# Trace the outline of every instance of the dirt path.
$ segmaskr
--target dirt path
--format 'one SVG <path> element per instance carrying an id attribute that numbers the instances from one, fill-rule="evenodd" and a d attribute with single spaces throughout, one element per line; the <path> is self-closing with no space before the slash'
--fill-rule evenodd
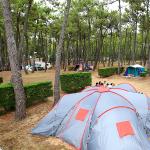
<path id="1" fill-rule="evenodd" d="M 5 150 L 72 150 L 72 147 L 58 139 L 50 137 L 48 138 L 40 137 L 31 135 L 31 129 L 36 125 L 38 121 L 50 111 L 52 104 L 51 97 L 50 100 L 48 102 L 37 105 L 33 107 L 30 107 L 27 111 L 27 118 L 24 120 L 19 122 L 15 122 L 13 119 L 14 113 L 11 113 L 0 117 L 0 147 L 4 149 Z"/>
<path id="2" fill-rule="evenodd" d="M 93 72 L 92 75 L 93 86 L 96 82 L 101 81 L 107 81 L 111 83 L 112 82 L 116 84 L 125 83 L 129 83 L 133 85 L 136 89 L 145 93 L 149 95 L 150 97 L 150 77 L 142 78 L 136 78 L 128 79 L 124 77 L 120 76 L 113 76 L 108 78 L 102 79 L 98 76 L 97 72 Z M 47 72 L 41 71 L 33 73 L 28 74 L 30 75 L 25 75 L 23 71 L 22 74 L 24 83 L 30 83 L 34 82 L 45 81 L 50 80 L 54 82 L 54 77 L 55 71 L 53 70 L 48 70 Z M 11 73 L 9 72 L 0 72 L 0 77 L 1 75 L 4 79 L 4 82 L 8 82 L 10 81 Z M 63 70 L 62 73 L 64 73 Z M 65 73 L 67 73 L 66 71 Z"/>
<path id="3" fill-rule="evenodd" d="M 130 78 L 124 78 L 126 77 L 116 75 L 108 78 L 99 78 L 99 77 L 96 72 L 92 74 L 94 75 L 92 77 L 93 81 L 93 84 L 99 81 L 106 81 L 110 83 L 120 84 L 121 83 L 129 83 L 133 85 L 138 91 L 143 92 L 148 95 L 150 96 L 150 77 L 142 78 L 132 78 L 128 79 Z"/>

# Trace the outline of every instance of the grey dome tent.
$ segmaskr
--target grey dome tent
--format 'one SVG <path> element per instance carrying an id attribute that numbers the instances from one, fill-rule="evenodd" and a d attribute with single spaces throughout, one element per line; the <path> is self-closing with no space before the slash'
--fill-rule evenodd
<path id="1" fill-rule="evenodd" d="M 148 103 L 149 99 L 142 94 L 131 92 L 126 89 L 123 89 L 124 85 L 121 90 L 121 88 L 108 89 L 101 87 L 90 87 L 86 89 L 79 93 L 65 95 L 53 109 L 53 110 L 44 117 L 32 131 L 32 134 L 47 136 L 55 136 L 65 141 L 71 145 L 78 150 L 150 150 L 150 144 L 147 137 L 145 128 L 149 121 L 148 119 L 149 109 Z"/>
<path id="2" fill-rule="evenodd" d="M 120 84 L 116 86 L 112 87 L 113 89 L 124 90 L 130 92 L 136 93 L 137 91 L 135 87 L 133 85 L 124 83 L 125 84 Z"/>

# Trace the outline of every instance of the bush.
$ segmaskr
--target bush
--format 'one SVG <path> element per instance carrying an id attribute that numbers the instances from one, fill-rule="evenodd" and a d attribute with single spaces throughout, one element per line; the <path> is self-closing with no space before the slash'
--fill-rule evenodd
<path id="1" fill-rule="evenodd" d="M 140 76 L 141 77 L 146 77 L 148 73 L 148 71 L 145 71 L 141 73 Z"/>
<path id="2" fill-rule="evenodd" d="M 80 91 L 86 87 L 86 86 L 90 86 L 92 82 L 91 73 L 75 73 L 73 74 L 65 74 L 61 75 L 60 79 L 61 83 L 61 88 L 64 92 L 69 93 L 79 92 Z"/>
<path id="3" fill-rule="evenodd" d="M 98 69 L 98 73 L 100 77 L 108 77 L 118 73 L 118 67 L 112 67 L 110 68 L 106 68 Z M 123 73 L 124 71 L 124 67 L 121 67 L 120 69 L 120 73 Z"/>
<path id="4" fill-rule="evenodd" d="M 52 83 L 50 82 L 43 82 L 39 83 L 29 84 L 24 86 L 26 95 L 27 96 L 27 100 L 26 105 L 29 106 L 33 105 L 34 103 L 43 101 L 46 98 L 53 95 L 52 87 Z M 0 87 L 0 107 L 4 108 L 5 112 L 6 111 L 14 110 L 15 108 L 15 97 L 12 84 L 8 83 L 10 84 L 1 84 Z"/>
<path id="5" fill-rule="evenodd" d="M 15 97 L 13 88 L 11 84 L 10 83 L 8 84 L 1 84 L 0 87 L 0 107 L 1 107 L 6 111 L 13 110 L 15 107 Z"/>
<path id="6" fill-rule="evenodd" d="M 26 102 L 27 107 L 32 105 L 33 104 L 37 102 L 40 102 L 44 100 L 44 99 L 53 95 L 52 87 L 52 83 L 50 82 L 42 82 L 40 83 L 35 83 L 27 85 L 24 86 L 26 95 L 27 97 L 27 104 Z"/>
<path id="7" fill-rule="evenodd" d="M 74 71 L 74 68 L 76 67 L 72 66 L 68 66 L 68 71 Z"/>
<path id="8" fill-rule="evenodd" d="M 3 83 L 3 79 L 4 78 L 0 77 L 0 84 Z"/>
<path id="9" fill-rule="evenodd" d="M 125 68 L 123 67 L 120 68 L 120 73 L 123 73 L 125 70 Z M 118 71 L 118 67 L 117 70 Z M 119 72 L 117 72 L 117 73 L 118 73 Z"/>

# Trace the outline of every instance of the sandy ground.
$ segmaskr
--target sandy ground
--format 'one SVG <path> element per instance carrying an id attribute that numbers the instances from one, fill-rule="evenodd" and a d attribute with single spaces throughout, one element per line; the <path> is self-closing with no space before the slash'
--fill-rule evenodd
<path id="1" fill-rule="evenodd" d="M 103 79 L 98 76 L 97 72 L 93 72 L 92 75 L 92 81 L 94 86 L 96 82 L 101 81 L 106 81 L 111 83 L 112 82 L 116 84 L 125 83 L 129 83 L 133 85 L 136 89 L 149 95 L 150 97 L 150 77 L 142 78 L 134 78 L 128 79 L 122 76 L 120 76 L 116 75 L 108 78 L 105 78 Z M 23 80 L 25 84 L 28 83 L 43 81 L 45 81 L 50 80 L 54 82 L 54 72 L 55 74 L 54 70 L 48 70 L 47 72 L 41 71 L 31 74 L 33 73 L 28 74 L 30 75 L 25 75 L 24 72 L 22 72 Z M 0 76 L 2 76 L 4 80 L 4 82 L 9 82 L 11 77 L 11 73 L 9 72 L 0 72 Z M 64 73 L 63 70 L 62 73 Z M 70 73 L 69 71 L 68 73 Z"/>
<path id="2" fill-rule="evenodd" d="M 98 81 L 106 81 L 110 83 L 115 83 L 116 85 L 118 84 L 125 83 L 129 83 L 133 85 L 138 91 L 143 92 L 148 95 L 150 96 L 150 77 L 141 78 L 143 77 L 135 78 L 128 78 L 121 76 L 115 75 L 111 77 L 105 78 L 101 79 L 103 78 L 99 78 L 98 74 L 95 72 L 94 71 L 92 78 L 93 84 L 97 82 Z"/>
<path id="3" fill-rule="evenodd" d="M 14 114 L 15 113 L 11 113 L 0 117 L 0 147 L 4 150 L 72 150 L 72 148 L 67 144 L 58 139 L 50 137 L 51 138 L 47 138 L 35 136 L 31 135 L 31 130 L 41 118 L 47 114 L 50 110 L 52 103 L 52 102 L 50 99 L 48 102 L 37 105 L 33 107 L 30 107 L 27 111 L 27 118 L 24 120 L 19 122 L 15 122 L 13 118 Z"/>
<path id="4" fill-rule="evenodd" d="M 1 116 L 0 117 L 0 148 L 2 148 L 5 150 L 72 150 L 74 149 L 67 144 L 58 139 L 50 137 L 48 138 L 33 136 L 30 133 L 32 128 L 36 125 L 38 121 L 50 111 L 52 104 L 53 97 L 50 97 L 47 102 L 39 104 L 36 105 L 27 109 L 27 118 L 24 120 L 19 122 L 15 122 L 14 119 L 14 112 L 6 114 L 7 115 Z M 93 86 L 96 82 L 101 81 L 105 81 L 112 82 L 116 84 L 123 83 L 131 83 L 136 89 L 145 93 L 149 95 L 150 97 L 150 77 L 143 78 L 127 79 L 121 76 L 113 76 L 105 79 L 99 78 L 96 72 L 92 73 Z M 26 75 L 25 76 L 23 72 L 23 79 L 24 83 L 28 83 L 35 82 L 51 80 L 54 81 L 54 70 L 51 70 L 47 72 L 37 72 L 33 74 Z M 11 76 L 10 72 L 0 72 L 0 76 L 4 77 L 4 82 L 9 82 L 10 80 L 10 76 Z"/>

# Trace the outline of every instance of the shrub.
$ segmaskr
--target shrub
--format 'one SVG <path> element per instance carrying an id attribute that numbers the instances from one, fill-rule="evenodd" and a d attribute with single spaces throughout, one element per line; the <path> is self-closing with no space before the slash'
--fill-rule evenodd
<path id="1" fill-rule="evenodd" d="M 90 86 L 92 82 L 91 73 L 76 73 L 72 74 L 65 74 L 61 75 L 60 79 L 61 81 L 61 88 L 64 92 L 69 93 L 78 92 L 85 88 L 86 86 Z"/>
<path id="2" fill-rule="evenodd" d="M 4 108 L 5 111 L 7 111 L 11 110 L 15 108 L 15 97 L 13 87 L 10 83 L 6 84 L 1 84 L 0 87 L 0 107 Z"/>
<path id="3" fill-rule="evenodd" d="M 123 73 L 125 70 L 125 68 L 123 67 L 120 68 L 120 73 Z M 118 72 L 118 67 L 117 70 Z"/>
<path id="4" fill-rule="evenodd" d="M 141 77 L 146 77 L 148 73 L 148 71 L 145 71 L 141 73 L 140 76 Z"/>
<path id="5" fill-rule="evenodd" d="M 41 102 L 42 101 L 46 98 L 53 95 L 52 87 L 52 83 L 50 82 L 43 82 L 39 83 L 29 84 L 24 86 L 26 95 L 27 96 L 27 100 L 26 104 L 27 106 L 31 106 L 33 104 L 37 102 Z M 7 111 L 14 110 L 15 108 L 15 97 L 13 88 L 12 84 L 8 83 L 10 84 L 1 84 L 0 87 L 0 107 L 4 108 L 6 112 Z"/>
<path id="6" fill-rule="evenodd" d="M 3 83 L 3 79 L 4 78 L 0 77 L 0 84 Z"/>
<path id="7" fill-rule="evenodd" d="M 98 69 L 98 73 L 100 77 L 108 77 L 118 73 L 118 67 L 109 67 L 111 68 L 106 68 Z M 121 67 L 120 69 L 120 73 L 123 73 L 124 71 L 124 67 Z"/>
<path id="8" fill-rule="evenodd" d="M 39 83 L 35 83 L 27 85 L 24 86 L 26 95 L 27 97 L 27 101 L 26 105 L 29 106 L 30 106 L 36 102 L 39 102 L 44 100 L 44 99 L 53 95 L 52 87 L 52 83 L 50 82 L 43 82 Z"/>
<path id="9" fill-rule="evenodd" d="M 72 66 L 68 66 L 68 71 L 74 71 L 74 68 L 76 67 Z"/>

